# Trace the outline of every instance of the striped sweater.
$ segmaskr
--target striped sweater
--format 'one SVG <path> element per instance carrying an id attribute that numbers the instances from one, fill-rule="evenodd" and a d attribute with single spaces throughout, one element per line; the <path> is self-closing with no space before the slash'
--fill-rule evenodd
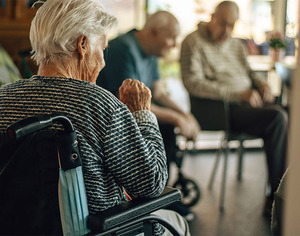
<path id="1" fill-rule="evenodd" d="M 167 170 L 165 152 L 155 115 L 149 111 L 137 111 L 132 115 L 125 105 L 118 100 L 109 92 L 89 82 L 68 78 L 35 76 L 27 80 L 20 80 L 11 84 L 4 85 L 0 89 L 0 132 L 4 131 L 8 125 L 22 118 L 43 113 L 48 114 L 54 112 L 64 113 L 72 122 L 76 130 L 82 153 L 83 165 L 83 170 L 90 213 L 95 213 L 125 201 L 122 187 L 135 196 L 153 197 L 159 195 L 165 186 L 167 179 Z"/>
<path id="2" fill-rule="evenodd" d="M 181 73 L 182 80 L 185 87 L 190 94 L 199 97 L 203 97 L 222 100 L 224 99 L 230 101 L 239 101 L 239 93 L 253 87 L 258 88 L 263 80 L 253 71 L 251 69 L 247 60 L 247 53 L 245 47 L 240 39 L 234 38 L 230 38 L 223 43 L 215 43 L 208 34 L 206 23 L 203 22 L 198 25 L 198 29 L 187 36 L 182 43 L 180 59 Z"/>

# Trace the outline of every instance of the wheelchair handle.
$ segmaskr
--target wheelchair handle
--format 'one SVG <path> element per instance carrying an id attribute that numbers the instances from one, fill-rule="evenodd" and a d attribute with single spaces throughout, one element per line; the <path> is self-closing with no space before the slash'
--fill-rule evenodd
<path id="1" fill-rule="evenodd" d="M 66 133 L 69 132 L 73 132 L 74 130 L 73 126 L 70 120 L 66 117 L 62 115 L 58 114 L 44 114 L 26 118 L 18 121 L 12 124 L 7 127 L 7 135 L 11 138 L 15 139 L 15 140 L 39 130 L 52 126 L 55 121 L 61 123 L 63 126 Z"/>

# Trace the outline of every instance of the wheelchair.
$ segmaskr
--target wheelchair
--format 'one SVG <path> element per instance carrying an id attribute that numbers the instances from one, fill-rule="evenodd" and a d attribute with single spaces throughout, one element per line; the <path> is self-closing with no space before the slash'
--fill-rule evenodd
<path id="1" fill-rule="evenodd" d="M 181 194 L 181 202 L 185 207 L 189 208 L 195 205 L 200 201 L 201 197 L 201 191 L 196 182 L 193 180 L 189 178 L 185 177 L 184 173 L 182 171 L 182 166 L 185 154 L 190 152 L 190 150 L 188 149 L 186 144 L 189 140 L 180 135 L 178 130 L 175 129 L 174 132 L 176 136 L 176 152 L 175 150 L 176 155 L 174 159 L 174 162 L 177 168 L 177 177 L 173 185 L 173 187 L 180 190 Z M 181 144 L 186 143 L 183 145 Z"/>
<path id="2" fill-rule="evenodd" d="M 181 149 L 178 144 L 178 139 L 179 133 L 175 128 L 174 132 L 177 140 L 176 143 L 175 152 L 176 154 L 174 158 L 175 160 L 174 162 L 178 170 L 178 173 L 176 181 L 173 185 L 173 187 L 179 189 L 181 192 L 182 201 L 181 202 L 185 207 L 189 208 L 197 204 L 199 201 L 201 197 L 201 193 L 200 189 L 197 185 L 196 182 L 189 178 L 186 178 L 182 172 L 181 167 L 182 167 L 182 163 L 185 153 L 189 151 L 187 150 Z M 25 73 L 25 78 L 29 78 L 33 75 L 29 67 L 28 60 L 27 60 L 30 55 L 30 49 L 26 49 L 28 50 L 23 50 L 19 51 L 19 55 L 22 61 L 22 67 Z"/>
<path id="3" fill-rule="evenodd" d="M 10 125 L 5 133 L 0 134 L 0 223 L 0 235 L 63 235 L 58 196 L 59 168 L 60 164 L 57 157 L 58 149 L 63 149 L 64 156 L 60 157 L 70 168 L 74 168 L 74 158 L 81 166 L 81 159 L 75 158 L 73 154 L 80 152 L 74 129 L 70 120 L 65 116 L 58 114 L 52 114 L 25 118 Z M 87 226 L 91 231 L 86 235 L 153 235 L 154 224 L 158 223 L 164 226 L 174 235 L 179 235 L 175 228 L 163 218 L 152 214 L 155 211 L 164 208 L 180 200 L 181 196 L 180 190 L 167 186 L 160 196 L 153 198 L 138 198 L 113 207 L 93 215 L 87 215 Z"/>

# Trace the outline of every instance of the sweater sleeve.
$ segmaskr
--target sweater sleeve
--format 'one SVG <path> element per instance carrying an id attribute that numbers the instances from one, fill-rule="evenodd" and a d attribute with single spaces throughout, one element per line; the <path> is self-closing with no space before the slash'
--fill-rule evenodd
<path id="1" fill-rule="evenodd" d="M 240 39 L 238 42 L 240 43 L 241 51 L 240 49 L 241 54 L 240 52 L 241 62 L 242 60 L 245 67 L 249 77 L 251 79 L 253 87 L 257 89 L 262 85 L 260 84 L 267 83 L 259 74 L 252 70 L 252 69 L 249 63 L 248 58 L 248 53 L 247 49 L 245 45 L 241 43 Z"/>
<path id="2" fill-rule="evenodd" d="M 107 131 L 104 144 L 105 164 L 110 172 L 112 173 L 116 181 L 120 186 L 125 188 L 131 195 L 136 196 L 151 197 L 159 195 L 165 187 L 168 178 L 165 152 L 163 142 L 157 123 L 155 115 L 149 111 L 140 111 L 136 112 L 132 115 L 126 107 L 122 107 L 117 109 L 111 118 Z"/>

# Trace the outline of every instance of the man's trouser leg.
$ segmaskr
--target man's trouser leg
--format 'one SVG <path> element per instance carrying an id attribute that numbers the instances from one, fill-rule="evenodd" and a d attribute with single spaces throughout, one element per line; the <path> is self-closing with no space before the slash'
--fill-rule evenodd
<path id="1" fill-rule="evenodd" d="M 269 105 L 262 108 L 255 108 L 245 105 L 231 105 L 230 109 L 231 129 L 235 132 L 244 132 L 251 135 L 262 137 L 264 141 L 265 152 L 266 151 L 269 181 L 271 188 L 271 195 L 273 195 L 276 190 L 285 170 L 286 153 L 288 130 L 288 114 L 284 109 L 276 105 Z"/>

